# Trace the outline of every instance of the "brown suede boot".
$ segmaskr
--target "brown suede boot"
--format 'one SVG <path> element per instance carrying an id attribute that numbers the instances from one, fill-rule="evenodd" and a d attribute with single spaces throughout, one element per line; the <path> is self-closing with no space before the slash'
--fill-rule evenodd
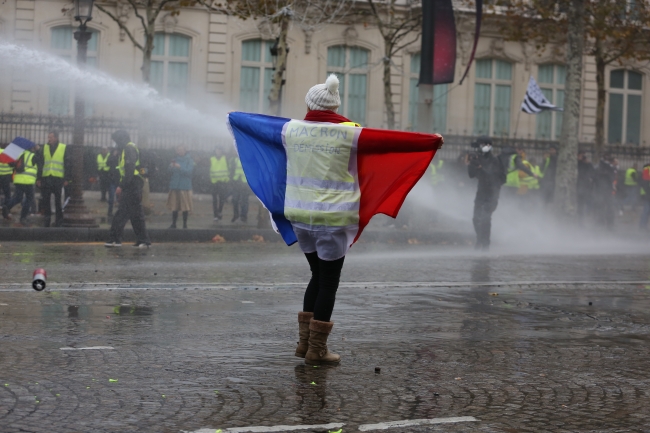
<path id="1" fill-rule="evenodd" d="M 335 365 L 340 362 L 340 356 L 337 354 L 329 352 L 326 344 L 329 335 L 333 327 L 333 322 L 323 322 L 312 319 L 310 324 L 309 347 L 305 359 L 305 363 L 309 365 L 317 365 L 326 364 Z"/>
<path id="2" fill-rule="evenodd" d="M 313 312 L 298 312 L 299 334 L 299 340 L 298 345 L 295 352 L 295 356 L 302 358 L 304 358 L 308 350 L 309 346 L 308 342 L 310 333 L 309 326 L 310 326 L 310 322 L 313 317 Z"/>

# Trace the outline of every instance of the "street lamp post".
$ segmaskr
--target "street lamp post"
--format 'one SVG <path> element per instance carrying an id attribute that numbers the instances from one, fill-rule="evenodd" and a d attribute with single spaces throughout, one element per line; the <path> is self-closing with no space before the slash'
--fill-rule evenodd
<path id="1" fill-rule="evenodd" d="M 81 88 L 78 85 L 75 91 L 73 142 L 69 149 L 71 153 L 72 167 L 72 185 L 70 199 L 65 209 L 63 227 L 98 227 L 94 217 L 88 211 L 84 204 L 83 197 L 83 191 L 84 141 L 85 119 L 85 102 Z M 79 29 L 73 34 L 77 43 L 77 66 L 82 69 L 86 67 L 88 41 L 92 35 L 87 29 L 86 23 L 92 19 L 93 0 L 75 0 L 75 20 L 80 22 Z"/>

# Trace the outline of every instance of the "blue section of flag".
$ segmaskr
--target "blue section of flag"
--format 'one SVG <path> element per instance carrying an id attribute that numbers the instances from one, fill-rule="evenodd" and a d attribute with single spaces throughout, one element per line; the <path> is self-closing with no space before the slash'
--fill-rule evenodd
<path id="1" fill-rule="evenodd" d="M 25 150 L 29 150 L 35 146 L 35 143 L 25 138 L 18 136 L 17 137 L 16 136 L 12 142 L 12 143 L 20 147 Z"/>
<path id="2" fill-rule="evenodd" d="M 291 224 L 285 217 L 284 212 L 287 171 L 287 158 L 282 139 L 282 127 L 291 119 L 239 112 L 230 112 L 229 117 L 229 122 L 248 183 L 255 194 L 269 211 L 283 239 L 288 246 L 298 241 Z"/>

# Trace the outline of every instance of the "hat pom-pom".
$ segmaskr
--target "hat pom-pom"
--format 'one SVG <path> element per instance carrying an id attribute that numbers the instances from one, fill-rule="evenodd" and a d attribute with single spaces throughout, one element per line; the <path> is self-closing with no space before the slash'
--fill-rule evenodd
<path id="1" fill-rule="evenodd" d="M 333 94 L 337 94 L 338 93 L 339 85 L 339 80 L 335 74 L 330 74 L 327 79 L 325 83 L 327 88 L 329 92 Z"/>

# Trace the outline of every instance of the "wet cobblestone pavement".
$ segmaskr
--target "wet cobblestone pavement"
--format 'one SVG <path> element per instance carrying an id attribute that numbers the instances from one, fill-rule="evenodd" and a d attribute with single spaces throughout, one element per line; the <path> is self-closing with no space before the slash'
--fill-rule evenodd
<path id="1" fill-rule="evenodd" d="M 236 427 L 344 423 L 343 433 L 358 431 L 361 425 L 392 421 L 473 416 L 477 421 L 395 428 L 387 432 L 650 432 L 650 253 L 639 251 L 608 255 L 472 255 L 467 250 L 411 246 L 357 245 L 346 261 L 334 316 L 335 327 L 329 345 L 344 357 L 339 368 L 309 368 L 292 354 L 297 340 L 296 312 L 300 309 L 307 265 L 297 249 L 275 244 L 242 244 L 224 245 L 188 244 L 160 245 L 147 251 L 127 249 L 112 251 L 97 245 L 37 244 L 3 244 L 0 250 L 3 266 L 0 288 L 0 432 L 212 432 Z M 48 290 L 39 293 L 28 288 L 32 270 L 42 264 L 49 271 Z"/>

